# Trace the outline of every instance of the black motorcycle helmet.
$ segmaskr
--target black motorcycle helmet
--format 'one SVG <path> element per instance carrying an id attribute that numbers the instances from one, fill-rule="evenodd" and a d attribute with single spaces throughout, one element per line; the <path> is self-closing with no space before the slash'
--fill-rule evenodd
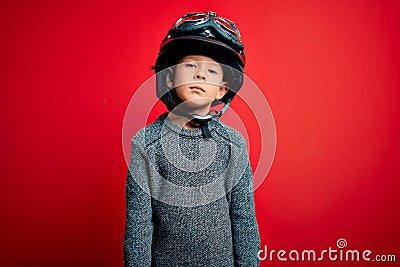
<path id="1" fill-rule="evenodd" d="M 207 56 L 222 64 L 224 71 L 224 80 L 229 81 L 228 91 L 224 97 L 218 101 L 214 101 L 213 106 L 222 103 L 229 104 L 241 87 L 243 83 L 243 71 L 245 64 L 245 59 L 244 48 L 239 31 L 233 22 L 225 18 L 219 16 L 213 12 L 209 11 L 207 12 L 192 12 L 186 14 L 173 24 L 161 44 L 154 68 L 157 75 L 156 79 L 157 87 L 156 89 L 157 97 L 161 99 L 170 111 L 174 109 L 174 92 L 166 86 L 166 73 L 163 69 L 176 65 L 181 58 L 185 56 L 197 54 Z"/>

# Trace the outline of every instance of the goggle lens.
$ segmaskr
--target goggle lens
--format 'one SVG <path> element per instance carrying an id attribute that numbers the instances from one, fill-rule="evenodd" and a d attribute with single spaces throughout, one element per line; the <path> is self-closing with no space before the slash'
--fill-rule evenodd
<path id="1" fill-rule="evenodd" d="M 214 20 L 218 25 L 223 27 L 225 31 L 226 30 L 229 31 L 235 38 L 237 40 L 241 42 L 241 38 L 239 30 L 235 27 L 235 24 L 231 21 L 227 19 L 220 17 L 215 17 Z"/>
<path id="2" fill-rule="evenodd" d="M 177 27 L 182 24 L 187 23 L 198 22 L 199 24 L 205 22 L 209 20 L 209 16 L 207 13 L 203 13 L 198 12 L 194 13 L 189 13 L 184 16 L 177 21 L 174 25 L 174 27 Z"/>

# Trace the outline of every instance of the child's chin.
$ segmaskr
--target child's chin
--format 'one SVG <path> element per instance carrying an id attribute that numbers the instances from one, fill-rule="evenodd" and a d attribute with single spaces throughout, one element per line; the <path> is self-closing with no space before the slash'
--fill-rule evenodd
<path id="1" fill-rule="evenodd" d="M 197 109 L 202 108 L 210 108 L 211 104 L 213 101 L 214 100 L 209 98 L 197 97 L 199 98 L 194 98 L 186 101 L 181 104 L 183 106 L 181 107 Z"/>

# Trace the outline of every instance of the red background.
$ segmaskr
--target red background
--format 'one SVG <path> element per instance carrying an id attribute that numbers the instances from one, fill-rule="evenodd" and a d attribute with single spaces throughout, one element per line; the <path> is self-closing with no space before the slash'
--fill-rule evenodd
<path id="1" fill-rule="evenodd" d="M 100 1 L 2 1 L 0 5 L 1 55 L 0 85 L 1 165 L 0 196 L 1 219 L 0 266 L 122 266 L 122 245 L 125 213 L 124 194 L 126 167 L 122 151 L 121 134 L 125 110 L 134 91 L 153 73 L 147 68 L 153 64 L 161 41 L 170 25 L 187 11 L 213 10 L 235 21 L 239 26 L 246 46 L 247 62 L 246 72 L 263 91 L 273 111 L 277 130 L 277 148 L 274 162 L 267 179 L 255 193 L 257 216 L 263 245 L 276 250 L 336 248 L 337 238 L 346 238 L 349 249 L 370 249 L 375 254 L 396 254 L 399 262 L 400 219 L 399 212 L 399 108 L 399 24 L 400 11 L 398 1 L 198 1 L 181 0 L 177 1 L 104 2 Z M 325 261 L 321 265 L 355 266 L 355 263 Z M 286 266 L 305 266 L 304 262 L 286 262 Z M 260 266 L 274 266 L 283 265 L 275 260 Z M 259 156 L 252 150 L 252 165 Z M 394 266 L 388 262 L 378 266 Z"/>

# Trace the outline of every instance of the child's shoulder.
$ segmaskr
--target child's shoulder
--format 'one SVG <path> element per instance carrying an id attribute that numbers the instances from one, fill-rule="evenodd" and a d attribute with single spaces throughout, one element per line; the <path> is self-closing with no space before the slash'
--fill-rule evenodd
<path id="1" fill-rule="evenodd" d="M 239 131 L 228 125 L 219 120 L 217 121 L 218 127 L 216 127 L 216 133 L 228 141 L 238 146 L 239 147 L 245 148 L 246 146 L 246 141 L 242 134 Z"/>
<path id="2" fill-rule="evenodd" d="M 160 138 L 161 130 L 163 126 L 163 123 L 166 117 L 167 117 L 167 113 L 165 113 L 161 115 L 155 121 L 148 125 L 142 128 L 133 136 L 132 141 L 132 142 L 136 142 L 140 143 L 143 147 L 146 147 L 152 143 L 156 140 Z"/>

